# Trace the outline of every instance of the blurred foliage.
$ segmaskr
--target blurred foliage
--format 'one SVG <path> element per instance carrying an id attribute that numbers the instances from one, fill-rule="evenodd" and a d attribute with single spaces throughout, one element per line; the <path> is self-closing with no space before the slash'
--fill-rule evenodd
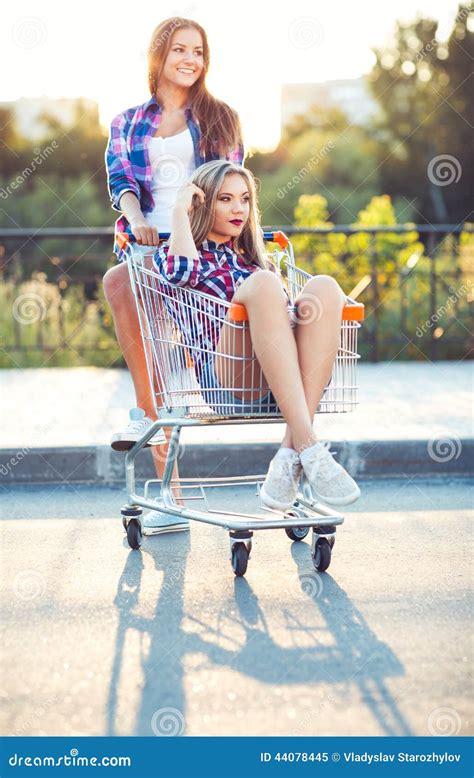
<path id="1" fill-rule="evenodd" d="M 112 367 L 123 366 L 124 362 L 115 338 L 112 318 L 105 304 L 101 287 L 95 300 L 86 299 L 83 285 L 73 285 L 63 292 L 56 285 L 47 281 L 44 273 L 34 273 L 30 280 L 20 283 L 9 280 L 0 286 L 0 342 L 9 344 L 8 352 L 0 348 L 0 368 L 33 367 L 67 367 L 89 365 L 101 367 Z"/>
<path id="2" fill-rule="evenodd" d="M 466 357 L 472 349 L 472 316 L 474 252 L 474 235 L 462 232 L 459 238 L 449 234 L 434 248 L 437 294 L 435 319 L 431 320 L 431 275 L 432 263 L 417 232 L 413 229 L 400 234 L 393 232 L 373 234 L 363 232 L 350 235 L 336 233 L 294 236 L 292 240 L 297 265 L 311 274 L 327 274 L 333 276 L 349 296 L 354 296 L 366 305 L 366 319 L 361 331 L 360 348 L 363 357 L 373 358 L 377 347 L 377 359 L 419 359 L 433 355 L 431 341 L 434 333 L 436 357 L 446 359 Z M 295 210 L 294 226 L 331 228 L 327 200 L 320 195 L 302 195 Z M 396 226 L 397 218 L 390 196 L 374 196 L 367 206 L 359 212 L 353 227 Z M 456 298 L 449 303 L 450 296 Z"/>
<path id="3" fill-rule="evenodd" d="M 335 110 L 323 111 L 317 105 L 304 117 L 297 117 L 284 133 L 277 149 L 270 154 L 253 154 L 246 163 L 260 181 L 260 206 L 264 224 L 275 225 L 287 225 L 292 223 L 293 213 L 301 194 L 321 193 L 326 197 L 332 218 L 338 223 L 350 223 L 370 197 L 380 191 L 380 183 L 376 164 L 377 152 L 376 145 L 365 129 L 350 124 L 342 112 Z"/>
<path id="4" fill-rule="evenodd" d="M 290 225 L 293 212 L 300 195 L 319 193 L 327 199 L 330 218 L 336 223 L 350 223 L 372 196 L 383 192 L 391 195 L 398 218 L 421 223 L 461 223 L 469 219 L 472 207 L 474 156 L 472 129 L 474 122 L 474 102 L 472 98 L 472 63 L 474 56 L 474 13 L 467 4 L 460 4 L 448 39 L 445 43 L 437 37 L 438 21 L 420 17 L 411 23 L 397 23 L 392 40 L 382 48 L 375 49 L 376 63 L 367 78 L 370 90 L 378 106 L 378 114 L 363 127 L 350 122 L 339 109 L 315 105 L 304 115 L 294 117 L 284 130 L 278 148 L 270 153 L 252 155 L 247 164 L 261 181 L 261 206 L 264 224 Z M 437 185 L 428 177 L 428 165 L 437 156 L 449 159 L 435 165 Z M 454 171 L 452 184 L 445 185 L 450 172 Z"/>
<path id="5" fill-rule="evenodd" d="M 327 226 L 343 224 L 370 226 L 447 221 L 460 224 L 469 218 L 474 148 L 470 136 L 474 118 L 470 79 L 473 55 L 473 15 L 468 6 L 460 4 L 447 41 L 439 40 L 437 21 L 421 17 L 409 24 L 397 24 L 391 42 L 375 51 L 376 61 L 367 81 L 379 108 L 378 115 L 365 125 L 352 124 L 340 109 L 316 105 L 284 127 L 280 144 L 272 153 L 254 153 L 246 163 L 260 180 L 260 204 L 265 225 Z M 0 366 L 39 364 L 123 364 L 103 298 L 101 277 L 113 261 L 112 240 L 62 239 L 7 241 L 1 242 L 0 337 L 3 343 L 16 345 L 10 357 L 0 350 Z M 67 127 L 48 114 L 41 117 L 44 136 L 34 141 L 20 135 L 11 111 L 0 107 L 0 227 L 87 227 L 112 225 L 117 215 L 110 207 L 104 161 L 107 133 L 100 124 L 97 108 L 78 99 L 75 116 Z M 433 325 L 416 332 L 430 318 L 430 260 L 426 255 L 426 241 L 413 230 L 404 234 L 299 236 L 293 240 L 298 262 L 309 271 L 334 275 L 348 294 L 355 289 L 367 308 L 367 320 L 362 331 L 362 353 L 371 357 L 374 353 L 376 331 L 379 358 L 419 358 L 431 353 Z M 437 305 L 442 306 L 453 290 L 465 289 L 472 268 L 473 238 L 463 233 L 460 238 L 447 237 L 436 247 Z M 436 330 L 436 356 L 459 359 L 469 351 L 467 309 L 470 292 L 466 291 L 440 317 Z M 449 185 L 435 186 L 426 172 L 434 157 L 448 154 L 460 167 L 460 179 Z M 23 324 L 11 315 L 22 294 L 45 300 L 46 318 Z"/>
<path id="6" fill-rule="evenodd" d="M 469 218 L 472 207 L 474 156 L 472 129 L 474 125 L 474 102 L 472 98 L 472 64 L 474 57 L 474 11 L 471 5 L 461 3 L 458 8 L 448 41 L 439 40 L 438 23 L 432 19 L 420 18 L 409 24 L 398 23 L 390 45 L 375 50 L 376 63 L 368 78 L 370 88 L 381 109 L 372 129 L 376 144 L 382 191 L 406 198 L 416 210 L 414 218 L 419 222 L 461 223 Z M 450 157 L 436 180 L 444 182 L 438 186 L 428 175 L 428 165 L 436 156 Z M 452 184 L 446 185 L 448 170 L 454 170 Z"/>
<path id="7" fill-rule="evenodd" d="M 472 323 L 468 310 L 473 298 L 474 235 L 463 233 L 459 236 L 447 235 L 434 250 L 437 277 L 435 310 L 431 308 L 431 281 L 432 261 L 426 252 L 415 229 L 403 233 L 309 234 L 293 236 L 292 242 L 297 266 L 312 274 L 327 274 L 335 277 L 346 293 L 366 305 L 366 318 L 360 334 L 360 352 L 364 358 L 393 359 L 419 359 L 428 358 L 459 359 L 467 356 L 472 348 Z M 28 282 L 10 279 L 0 287 L 0 340 L 21 348 L 0 351 L 0 367 L 97 365 L 102 366 L 124 365 L 115 340 L 112 318 L 105 303 L 99 275 L 92 289 L 83 284 L 57 286 L 47 280 L 46 274 L 36 272 Z M 330 230 L 328 203 L 322 195 L 301 195 L 295 210 L 294 221 L 296 226 L 317 227 Z M 391 199 L 387 195 L 374 197 L 358 214 L 353 227 L 397 226 L 397 218 Z M 434 336 L 436 353 L 431 350 Z"/>

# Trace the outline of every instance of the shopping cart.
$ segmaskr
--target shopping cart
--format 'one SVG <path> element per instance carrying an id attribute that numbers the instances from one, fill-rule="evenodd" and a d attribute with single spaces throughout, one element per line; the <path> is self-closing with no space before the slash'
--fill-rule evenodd
<path id="1" fill-rule="evenodd" d="M 126 256 L 147 360 L 148 372 L 158 418 L 127 453 L 125 463 L 128 503 L 122 508 L 122 520 L 130 547 L 138 550 L 142 541 L 142 508 L 153 509 L 170 515 L 223 527 L 229 533 L 231 563 L 235 575 L 242 576 L 246 572 L 254 531 L 283 528 L 291 541 L 302 541 L 312 529 L 311 553 L 314 566 L 320 572 L 326 570 L 330 564 L 337 526 L 343 523 L 344 517 L 316 500 L 307 481 L 303 477 L 294 506 L 284 514 L 266 507 L 260 499 L 260 487 L 265 475 L 225 477 L 183 478 L 178 484 L 171 476 L 178 457 L 180 434 L 184 427 L 222 424 L 281 423 L 282 417 L 260 371 L 248 337 L 248 322 L 245 308 L 240 304 L 226 302 L 188 287 L 180 287 L 167 282 L 135 252 L 131 237 L 122 232 L 117 239 Z M 357 359 L 357 332 L 364 317 L 364 306 L 348 298 L 343 311 L 340 346 L 331 378 L 319 405 L 318 412 L 337 413 L 353 411 L 357 403 L 356 369 Z M 169 447 L 162 480 L 148 479 L 140 496 L 136 491 L 135 458 L 160 427 L 169 432 Z M 296 267 L 291 243 L 283 232 L 265 232 L 264 239 L 276 245 L 271 258 L 285 279 L 290 298 L 294 299 L 311 275 Z M 216 333 L 226 326 L 226 375 L 219 391 L 209 383 L 204 366 L 215 353 Z M 247 495 L 249 485 L 255 488 L 254 510 L 235 512 L 215 507 L 212 497 L 226 489 L 245 489 Z M 239 340 L 242 355 L 236 358 L 231 339 Z M 262 398 L 257 413 L 251 401 L 257 397 Z M 150 496 L 150 490 L 159 487 L 159 500 Z M 237 406 L 231 401 L 237 394 L 244 401 Z M 200 503 L 199 510 L 187 506 L 192 501 Z"/>

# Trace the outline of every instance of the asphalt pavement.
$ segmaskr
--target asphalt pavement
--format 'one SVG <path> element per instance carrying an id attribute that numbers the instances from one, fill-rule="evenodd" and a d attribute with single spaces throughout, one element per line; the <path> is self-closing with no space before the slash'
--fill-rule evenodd
<path id="1" fill-rule="evenodd" d="M 2 673 L 2 735 L 182 735 L 472 735 L 472 620 L 472 483 L 465 479 L 416 480 L 408 477 L 391 481 L 362 482 L 363 497 L 346 511 L 346 522 L 339 529 L 329 572 L 317 575 L 312 565 L 308 541 L 292 544 L 282 530 L 256 533 L 246 578 L 235 579 L 229 561 L 229 538 L 223 529 L 194 523 L 189 534 L 146 538 L 140 552 L 128 549 L 119 514 L 125 496 L 122 488 L 75 485 L 14 485 L 2 493 L 1 583 L 3 604 Z M 224 500 L 230 506 L 251 504 L 250 489 L 228 491 Z"/>

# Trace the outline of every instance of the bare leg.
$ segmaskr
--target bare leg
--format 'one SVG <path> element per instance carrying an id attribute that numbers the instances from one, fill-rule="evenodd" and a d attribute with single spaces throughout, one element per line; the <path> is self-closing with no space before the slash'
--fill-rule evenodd
<path id="1" fill-rule="evenodd" d="M 250 335 L 256 357 L 283 415 L 289 426 L 295 448 L 304 448 L 316 440 L 312 428 L 312 417 L 308 410 L 299 365 L 297 347 L 287 314 L 286 299 L 279 278 L 270 271 L 259 271 L 242 282 L 232 300 L 245 305 L 249 318 Z M 225 368 L 225 357 L 216 362 L 216 372 L 219 380 L 223 374 L 230 374 Z"/>
<path id="2" fill-rule="evenodd" d="M 298 322 L 295 334 L 291 330 L 286 309 L 286 299 L 278 279 L 273 273 L 264 271 L 251 276 L 239 288 L 232 299 L 245 305 L 249 316 L 250 336 L 254 351 L 265 377 L 254 374 L 251 382 L 245 376 L 243 386 L 265 385 L 267 380 L 288 425 L 281 446 L 302 450 L 317 441 L 312 426 L 313 415 L 330 377 L 339 346 L 342 308 L 344 303 L 344 294 L 336 282 L 328 276 L 316 276 L 309 281 L 298 298 Z M 218 346 L 220 354 L 216 360 L 217 379 L 224 385 L 229 385 L 229 377 L 235 372 L 234 363 L 230 366 L 224 355 L 234 353 L 248 358 L 250 351 L 248 343 L 238 342 L 230 327 L 224 326 Z M 242 376 L 234 386 L 242 387 Z"/>
<path id="3" fill-rule="evenodd" d="M 308 410 L 312 418 L 330 379 L 340 343 L 342 312 L 345 301 L 345 295 L 335 280 L 329 276 L 319 275 L 309 280 L 296 300 L 298 307 L 298 321 L 295 332 L 300 368 Z M 288 425 L 282 446 L 293 447 L 290 431 Z"/>
<path id="4" fill-rule="evenodd" d="M 149 418 L 156 419 L 152 391 L 150 384 L 135 300 L 130 283 L 128 268 L 126 263 L 121 263 L 108 270 L 103 279 L 105 296 L 112 312 L 117 340 L 121 349 L 130 372 L 135 390 L 137 406 L 143 409 Z M 152 454 L 158 478 L 162 479 L 168 448 L 168 443 L 158 447 L 152 446 Z M 173 478 L 179 479 L 178 469 L 176 465 L 173 474 Z"/>

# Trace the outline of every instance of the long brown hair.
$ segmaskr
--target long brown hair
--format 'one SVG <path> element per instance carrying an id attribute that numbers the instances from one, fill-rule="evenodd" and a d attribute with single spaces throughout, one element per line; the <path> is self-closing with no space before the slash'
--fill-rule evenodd
<path id="1" fill-rule="evenodd" d="M 164 21 L 154 29 L 148 51 L 148 83 L 151 94 L 156 94 L 166 58 L 170 49 L 174 32 L 178 29 L 194 28 L 202 37 L 204 66 L 198 81 L 190 88 L 190 102 L 194 118 L 199 125 L 201 136 L 201 151 L 206 158 L 215 156 L 225 157 L 232 148 L 242 143 L 242 133 L 238 114 L 225 103 L 217 99 L 210 94 L 206 85 L 206 78 L 210 61 L 210 51 L 206 33 L 202 26 L 193 20 L 180 17 L 173 17 Z"/>
<path id="2" fill-rule="evenodd" d="M 253 264 L 268 270 L 270 265 L 266 252 L 260 222 L 255 182 L 253 175 L 250 171 L 234 163 L 224 160 L 214 160 L 198 167 L 190 180 L 205 193 L 205 205 L 197 203 L 190 213 L 190 222 L 191 230 L 196 246 L 200 247 L 212 228 L 217 198 L 227 175 L 238 174 L 244 179 L 248 187 L 249 197 L 249 217 L 239 237 L 234 239 L 234 249 L 241 255 L 247 264 Z"/>

